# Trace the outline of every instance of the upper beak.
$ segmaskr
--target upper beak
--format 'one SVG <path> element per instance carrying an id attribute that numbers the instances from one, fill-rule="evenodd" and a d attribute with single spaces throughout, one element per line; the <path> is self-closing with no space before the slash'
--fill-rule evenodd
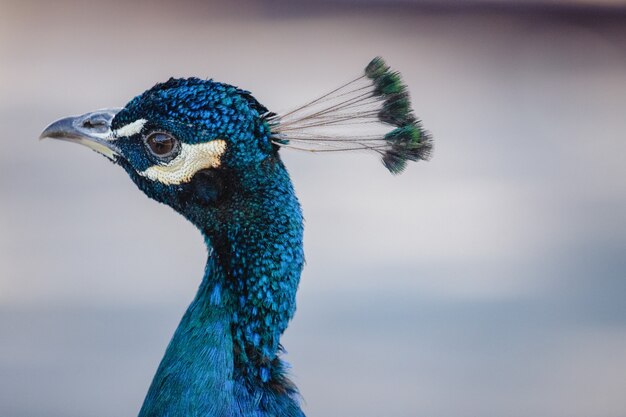
<path id="1" fill-rule="evenodd" d="M 112 135 L 111 123 L 116 114 L 122 109 L 120 108 L 111 108 L 99 110 L 81 115 L 63 118 L 52 123 L 41 133 L 39 139 L 50 138 L 68 141 L 78 143 L 87 146 L 115 162 L 120 153 L 114 142 L 116 138 Z"/>

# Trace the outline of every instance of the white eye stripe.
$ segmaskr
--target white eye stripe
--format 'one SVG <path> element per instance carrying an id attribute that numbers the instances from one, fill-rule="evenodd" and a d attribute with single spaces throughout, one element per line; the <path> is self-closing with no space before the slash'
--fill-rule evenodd
<path id="1" fill-rule="evenodd" d="M 146 119 L 139 119 L 126 125 L 118 129 L 114 130 L 108 140 L 115 140 L 121 137 L 127 137 L 135 135 L 140 133 L 147 121 Z"/>
<path id="2" fill-rule="evenodd" d="M 208 142 L 196 144 L 191 144 L 181 143 L 181 148 L 179 153 L 174 159 L 167 163 L 160 165 L 154 165 L 138 173 L 142 176 L 154 181 L 158 181 L 166 185 L 176 185 L 189 182 L 197 172 L 203 169 L 216 168 L 220 166 L 221 162 L 221 158 L 226 149 L 226 141 L 219 139 Z"/>

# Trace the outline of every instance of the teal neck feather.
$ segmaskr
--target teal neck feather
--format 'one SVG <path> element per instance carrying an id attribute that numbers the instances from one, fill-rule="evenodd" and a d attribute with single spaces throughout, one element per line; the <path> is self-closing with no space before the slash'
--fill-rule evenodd
<path id="1" fill-rule="evenodd" d="M 246 181 L 246 187 L 235 187 L 227 223 L 220 223 L 219 214 L 211 210 L 189 216 L 205 234 L 209 253 L 205 274 L 196 297 L 187 310 L 169 345 L 153 381 L 140 413 L 140 417 L 281 416 L 302 416 L 297 390 L 287 377 L 284 363 L 279 357 L 281 350 L 279 339 L 295 311 L 295 296 L 303 263 L 302 238 L 302 219 L 298 203 L 284 167 L 278 158 L 273 158 L 260 166 L 261 172 L 250 171 L 236 181 Z M 254 204 L 250 203 L 251 195 L 235 195 L 242 189 L 256 196 Z M 246 204 L 245 209 L 236 208 L 239 199 Z"/>
<path id="2" fill-rule="evenodd" d="M 220 416 L 237 415 L 232 408 L 234 404 L 233 397 L 233 362 L 232 349 L 233 343 L 231 334 L 229 312 L 225 308 L 211 304 L 210 294 L 213 280 L 223 273 L 217 264 L 215 257 L 211 256 L 208 261 L 205 276 L 196 296 L 183 317 L 170 343 L 154 378 L 140 413 L 140 417 L 157 416 L 181 416 L 185 415 Z M 194 410 L 194 414 L 185 414 L 185 410 Z"/>

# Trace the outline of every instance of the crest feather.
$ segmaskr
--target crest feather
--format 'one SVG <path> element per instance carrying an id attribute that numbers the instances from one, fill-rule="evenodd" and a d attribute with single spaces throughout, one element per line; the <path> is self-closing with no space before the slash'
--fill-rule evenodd
<path id="1" fill-rule="evenodd" d="M 266 118 L 270 126 L 273 143 L 277 146 L 313 152 L 351 151 L 360 150 L 378 153 L 385 167 L 394 174 L 402 173 L 408 161 L 428 160 L 432 151 L 432 139 L 430 133 L 423 129 L 420 120 L 414 115 L 407 87 L 403 82 L 400 73 L 392 71 L 381 57 L 376 57 L 366 66 L 362 75 L 338 88 L 283 115 L 268 114 Z"/>

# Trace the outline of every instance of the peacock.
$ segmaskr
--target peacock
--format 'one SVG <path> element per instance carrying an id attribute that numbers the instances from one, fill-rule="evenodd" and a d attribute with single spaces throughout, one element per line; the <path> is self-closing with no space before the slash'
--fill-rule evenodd
<path id="1" fill-rule="evenodd" d="M 303 215 L 288 173 L 279 155 L 281 147 L 311 152 L 365 151 L 378 154 L 386 168 L 394 175 L 402 172 L 408 162 L 428 159 L 432 149 L 432 139 L 412 110 L 408 91 L 398 72 L 392 71 L 382 58 L 377 57 L 368 64 L 361 75 L 327 94 L 283 114 L 272 113 L 247 91 L 209 79 L 173 78 L 158 84 L 134 98 L 123 108 L 109 108 L 55 121 L 42 132 L 41 138 L 53 138 L 85 145 L 124 169 L 138 188 L 149 197 L 174 209 L 199 229 L 208 249 L 208 259 L 199 289 L 170 341 L 139 413 L 140 417 L 193 417 L 232 416 L 280 417 L 303 416 L 298 389 L 289 379 L 280 339 L 296 309 L 295 297 L 304 263 L 303 240 Z"/>

